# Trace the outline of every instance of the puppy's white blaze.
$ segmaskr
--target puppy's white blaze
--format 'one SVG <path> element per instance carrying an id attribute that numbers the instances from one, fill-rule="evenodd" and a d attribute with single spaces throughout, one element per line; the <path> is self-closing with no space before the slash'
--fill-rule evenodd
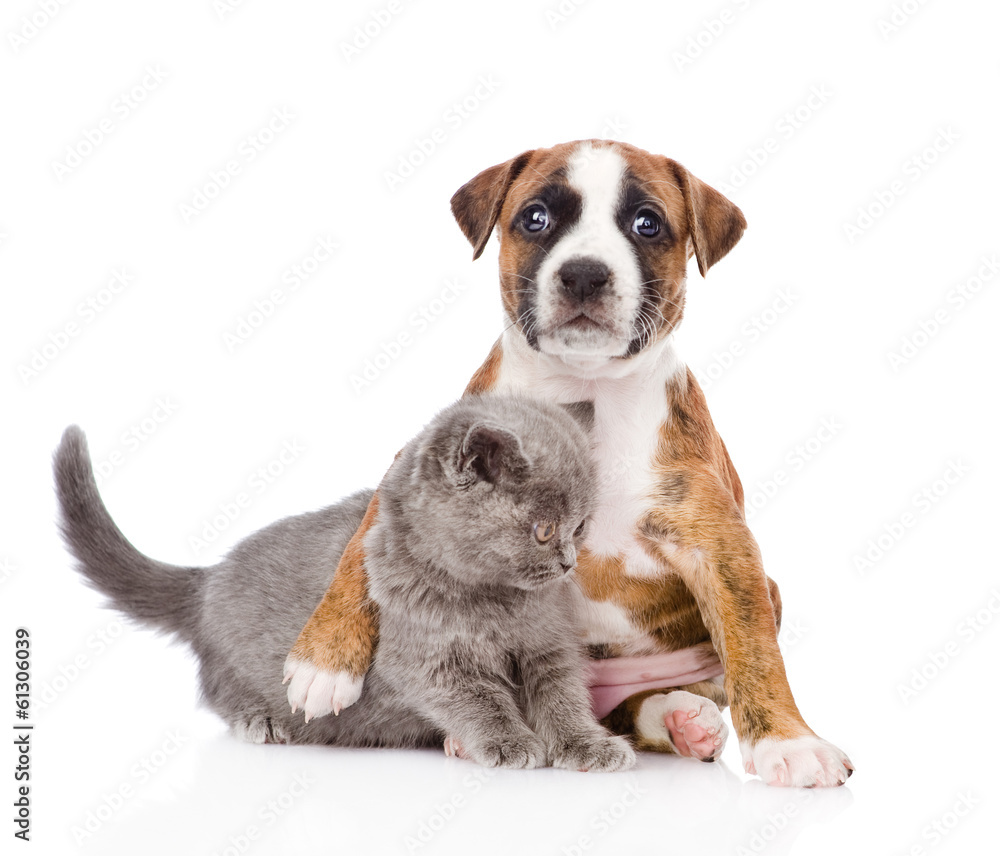
<path id="1" fill-rule="evenodd" d="M 539 286 L 537 317 L 540 334 L 538 338 L 539 347 L 546 353 L 559 354 L 585 353 L 597 356 L 619 356 L 625 353 L 628 343 L 634 335 L 634 322 L 641 299 L 641 282 L 637 258 L 626 236 L 622 234 L 615 218 L 626 163 L 622 157 L 611 148 L 594 149 L 590 143 L 580 145 L 568 161 L 567 181 L 582 195 L 582 209 L 579 221 L 563 236 L 539 268 L 537 279 Z M 579 256 L 593 257 L 605 263 L 612 272 L 612 280 L 601 299 L 614 320 L 612 332 L 597 331 L 552 330 L 562 286 L 558 271 L 566 261 Z"/>

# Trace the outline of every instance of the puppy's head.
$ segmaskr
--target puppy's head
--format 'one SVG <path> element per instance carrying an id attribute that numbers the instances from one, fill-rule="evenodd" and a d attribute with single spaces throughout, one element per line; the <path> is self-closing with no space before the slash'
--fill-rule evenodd
<path id="1" fill-rule="evenodd" d="M 500 276 L 504 307 L 509 317 L 533 348 L 559 357 L 631 357 L 674 329 L 682 317 L 687 259 L 694 254 L 702 276 L 737 243 L 747 225 L 739 208 L 673 160 L 621 143 L 591 139 L 528 152 L 485 170 L 457 191 L 451 201 L 453 213 L 478 258 L 496 226 L 500 237 Z"/>

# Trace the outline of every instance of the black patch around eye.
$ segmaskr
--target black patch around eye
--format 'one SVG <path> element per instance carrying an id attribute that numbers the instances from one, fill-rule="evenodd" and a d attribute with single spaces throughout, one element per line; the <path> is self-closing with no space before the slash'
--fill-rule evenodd
<path id="1" fill-rule="evenodd" d="M 582 212 L 582 200 L 579 193 L 563 183 L 552 183 L 543 187 L 533 196 L 528 201 L 515 216 L 512 227 L 530 240 L 543 242 L 545 246 L 557 241 L 566 230 L 576 224 Z M 531 230 L 527 225 L 536 219 L 534 215 L 539 207 L 545 211 L 545 228 Z"/>
<path id="2" fill-rule="evenodd" d="M 634 241 L 639 237 L 633 230 L 637 215 L 643 212 L 648 212 L 660 220 L 660 229 L 655 236 L 642 236 L 648 243 L 669 244 L 675 240 L 674 231 L 662 211 L 662 206 L 634 179 L 626 179 L 620 195 L 616 212 L 616 217 L 620 230 Z"/>
<path id="3" fill-rule="evenodd" d="M 659 278 L 662 274 L 662 254 L 671 248 L 675 240 L 675 233 L 661 206 L 634 176 L 626 176 L 619 197 L 616 213 L 616 220 L 619 228 L 635 249 L 643 291 L 643 306 L 648 313 L 655 314 L 653 307 L 660 306 L 663 283 Z M 648 237 L 636 234 L 633 229 L 638 214 L 645 211 L 655 214 L 660 220 L 660 229 L 655 235 Z M 633 356 L 644 348 L 645 342 L 640 335 L 629 343 L 625 356 Z"/>
<path id="4" fill-rule="evenodd" d="M 509 230 L 523 243 L 524 248 L 520 253 L 520 264 L 516 271 L 517 313 L 518 322 L 530 347 L 538 349 L 536 325 L 537 278 L 538 270 L 554 244 L 578 221 L 582 212 L 582 199 L 579 193 L 560 181 L 562 174 L 558 172 L 553 176 L 558 180 L 540 188 L 515 214 Z M 545 228 L 530 233 L 524 226 L 524 218 L 533 206 L 541 206 L 545 209 L 548 221 Z"/>

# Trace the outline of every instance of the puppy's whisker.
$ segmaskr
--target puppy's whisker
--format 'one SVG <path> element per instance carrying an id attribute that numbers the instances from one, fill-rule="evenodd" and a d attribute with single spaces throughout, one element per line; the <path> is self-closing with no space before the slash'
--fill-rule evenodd
<path id="1" fill-rule="evenodd" d="M 662 311 L 660 308 L 659 303 L 663 303 L 677 309 L 683 308 L 680 304 L 672 299 L 665 297 L 660 298 L 659 302 L 656 301 L 647 295 L 643 295 L 641 299 L 642 301 L 642 306 L 647 306 L 657 312 L 662 316 Z"/>
<path id="2" fill-rule="evenodd" d="M 664 324 L 667 320 L 664 314 L 661 307 L 652 303 L 650 303 L 643 306 L 643 311 L 652 311 Z M 673 308 L 679 308 L 681 307 L 675 306 Z"/>
<path id="3" fill-rule="evenodd" d="M 505 270 L 501 269 L 500 272 L 503 275 L 516 277 L 524 280 L 537 288 L 537 283 L 534 279 L 520 274 L 514 271 Z"/>
<path id="4" fill-rule="evenodd" d="M 530 332 L 537 322 L 535 318 L 531 317 L 531 309 L 521 313 L 512 321 L 501 330 L 501 336 L 508 330 L 517 325 L 527 322 L 527 326 L 522 327 L 522 332 L 526 337 L 530 337 Z"/>

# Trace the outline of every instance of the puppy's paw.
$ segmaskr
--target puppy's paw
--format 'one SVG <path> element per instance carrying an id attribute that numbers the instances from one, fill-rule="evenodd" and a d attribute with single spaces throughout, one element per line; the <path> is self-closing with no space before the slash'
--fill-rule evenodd
<path id="1" fill-rule="evenodd" d="M 286 661 L 284 671 L 284 683 L 288 684 L 288 700 L 293 713 L 300 709 L 304 711 L 306 721 L 332 713 L 339 714 L 341 710 L 354 704 L 361 696 L 365 676 L 355 677 L 343 671 L 333 672 L 318 668 L 309 662 L 290 657 Z"/>
<path id="2" fill-rule="evenodd" d="M 832 744 L 813 735 L 789 739 L 763 739 L 752 746 L 740 743 L 745 768 L 748 773 L 757 774 L 769 785 L 792 787 L 829 787 L 843 785 L 855 769 L 845 753 Z"/>
<path id="3" fill-rule="evenodd" d="M 584 772 L 614 772 L 629 769 L 636 764 L 636 755 L 628 741 L 624 737 L 586 735 L 578 738 L 566 740 L 552 749 L 552 765 L 556 767 Z"/>
<path id="4" fill-rule="evenodd" d="M 651 695 L 642 702 L 636 720 L 636 730 L 640 740 L 640 748 L 650 748 L 662 751 L 671 749 L 679 755 L 705 761 L 713 761 L 723 752 L 728 732 L 728 728 L 717 705 L 710 699 L 682 690 Z"/>
<path id="5" fill-rule="evenodd" d="M 544 743 L 532 732 L 521 735 L 510 735 L 483 740 L 479 745 L 458 744 L 458 756 L 467 758 L 487 767 L 501 767 L 515 769 L 532 769 L 546 765 L 546 755 Z M 453 745 L 458 742 L 452 737 Z"/>

